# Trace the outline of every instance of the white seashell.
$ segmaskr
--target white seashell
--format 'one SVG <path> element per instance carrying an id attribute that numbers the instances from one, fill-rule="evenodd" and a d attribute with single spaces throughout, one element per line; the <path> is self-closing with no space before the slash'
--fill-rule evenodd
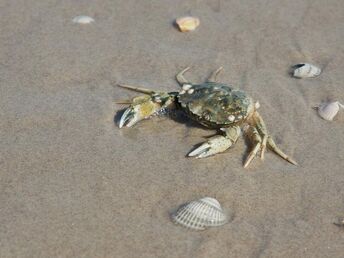
<path id="1" fill-rule="evenodd" d="M 318 67 L 314 65 L 307 63 L 303 63 L 293 66 L 294 69 L 293 76 L 299 78 L 311 78 L 320 75 L 321 71 L 322 70 Z"/>
<path id="2" fill-rule="evenodd" d="M 89 24 L 95 21 L 92 17 L 86 16 L 77 16 L 75 17 L 74 17 L 72 21 L 75 23 L 84 24 Z"/>
<path id="3" fill-rule="evenodd" d="M 186 17 L 181 17 L 176 19 L 176 23 L 178 26 L 181 32 L 187 32 L 195 30 L 199 25 L 200 24 L 200 20 L 196 17 L 192 17 L 188 16 Z"/>
<path id="4" fill-rule="evenodd" d="M 335 102 L 330 102 L 322 103 L 318 108 L 318 112 L 319 116 L 326 120 L 331 121 L 332 121 L 337 114 L 340 108 L 344 108 L 344 106 L 337 101 Z"/>
<path id="5" fill-rule="evenodd" d="M 220 204 L 215 198 L 206 197 L 199 200 L 196 200 L 186 204 L 182 205 L 172 216 L 172 220 L 178 224 L 180 224 L 190 229 L 203 230 L 207 228 L 207 227 L 218 226 L 225 224 L 228 220 L 226 215 L 223 211 Z"/>

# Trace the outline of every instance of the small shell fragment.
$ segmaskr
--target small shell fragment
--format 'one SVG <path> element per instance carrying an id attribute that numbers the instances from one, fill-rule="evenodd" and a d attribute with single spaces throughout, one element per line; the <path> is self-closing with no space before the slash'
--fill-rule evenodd
<path id="1" fill-rule="evenodd" d="M 293 72 L 293 76 L 297 78 L 312 78 L 317 76 L 320 75 L 321 71 L 322 70 L 318 67 L 314 65 L 307 63 L 301 63 L 294 66 L 293 65 L 294 70 Z"/>
<path id="2" fill-rule="evenodd" d="M 174 222 L 183 226 L 190 229 L 199 230 L 203 230 L 209 227 L 219 226 L 225 224 L 228 220 L 226 215 L 223 211 L 220 204 L 215 198 L 206 197 L 201 199 L 190 202 L 183 205 L 171 216 Z"/>
<path id="3" fill-rule="evenodd" d="M 92 17 L 86 16 L 81 15 L 83 16 L 78 16 L 74 17 L 72 21 L 75 23 L 84 24 L 89 24 L 95 21 Z"/>
<path id="4" fill-rule="evenodd" d="M 196 17 L 186 16 L 188 17 L 181 17 L 176 19 L 176 23 L 178 26 L 181 32 L 187 32 L 195 30 L 199 25 L 200 24 L 200 20 Z"/>
<path id="5" fill-rule="evenodd" d="M 339 111 L 340 107 L 343 108 L 344 108 L 344 106 L 340 103 L 337 101 L 333 102 L 326 102 L 321 104 L 317 109 L 318 109 L 318 113 L 320 117 L 326 120 L 331 121 L 333 120 Z"/>

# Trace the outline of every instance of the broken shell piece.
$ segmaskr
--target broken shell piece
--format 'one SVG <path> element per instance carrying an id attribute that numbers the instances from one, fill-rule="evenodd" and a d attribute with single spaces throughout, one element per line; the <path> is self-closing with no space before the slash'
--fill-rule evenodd
<path id="1" fill-rule="evenodd" d="M 311 78 L 320 75 L 321 71 L 322 70 L 318 67 L 314 65 L 307 63 L 302 63 L 294 66 L 293 65 L 294 70 L 293 72 L 293 76 L 297 78 Z"/>
<path id="2" fill-rule="evenodd" d="M 187 228 L 197 230 L 203 230 L 208 227 L 219 226 L 224 224 L 228 221 L 226 215 L 223 211 L 220 204 L 215 198 L 206 197 L 199 200 L 196 200 L 186 204 L 182 205 L 172 216 L 172 220 L 176 223 L 186 227 Z"/>
<path id="3" fill-rule="evenodd" d="M 78 16 L 74 17 L 72 21 L 75 23 L 83 24 L 87 24 L 91 23 L 95 21 L 92 17 L 86 16 L 85 16 L 81 15 L 83 16 Z"/>
<path id="4" fill-rule="evenodd" d="M 319 116 L 324 119 L 330 121 L 332 121 L 337 114 L 340 108 L 344 108 L 344 106 L 337 101 L 333 102 L 329 102 L 323 103 L 318 107 L 317 106 Z"/>
<path id="5" fill-rule="evenodd" d="M 199 25 L 200 24 L 200 20 L 196 17 L 191 17 L 187 16 L 189 17 L 181 17 L 176 19 L 176 23 L 178 26 L 181 32 L 187 32 L 195 30 Z"/>

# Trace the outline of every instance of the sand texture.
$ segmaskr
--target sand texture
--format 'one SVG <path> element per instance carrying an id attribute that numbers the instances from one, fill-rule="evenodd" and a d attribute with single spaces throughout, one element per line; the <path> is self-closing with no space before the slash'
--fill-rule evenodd
<path id="1" fill-rule="evenodd" d="M 162 257 L 166 258 L 193 257 L 344 257 L 344 229 L 333 225 L 335 218 L 344 215 L 344 111 L 332 122 L 323 121 L 312 107 L 327 99 L 344 101 L 344 2 L 340 0 L 285 1 L 163 0 L 137 1 L 129 0 L 0 0 L 0 143 L 0 257 Z M 261 103 L 260 113 L 279 146 L 298 161 L 301 166 L 295 167 L 268 151 L 263 163 L 257 158 L 247 170 L 242 167 L 248 148 L 241 138 L 234 148 L 225 153 L 206 159 L 192 159 L 184 157 L 193 147 L 216 131 L 204 129 L 185 119 L 153 118 L 130 128 L 119 129 L 116 123 L 124 106 L 114 104 L 116 100 L 131 98 L 138 94 L 116 87 L 119 82 L 168 91 L 179 90 L 174 75 L 186 66 L 193 66 L 186 76 L 193 82 L 203 82 L 216 67 L 223 66 L 224 70 L 219 77 L 221 81 L 242 89 Z M 205 196 L 215 197 L 232 216 L 229 224 L 201 232 L 189 231 L 170 222 L 169 214 L 181 204 Z M 315 79 L 294 79 L 288 73 L 289 67 L 300 62 L 314 63 L 323 68 L 323 73 Z M 192 14 L 200 18 L 201 23 L 195 32 L 181 33 L 173 24 L 174 18 Z M 89 15 L 96 21 L 87 25 L 74 24 L 71 19 L 79 15 Z"/>

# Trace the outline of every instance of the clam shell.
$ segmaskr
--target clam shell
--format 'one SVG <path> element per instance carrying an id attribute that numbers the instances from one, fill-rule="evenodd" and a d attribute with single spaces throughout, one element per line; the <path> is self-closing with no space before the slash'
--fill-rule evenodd
<path id="1" fill-rule="evenodd" d="M 307 63 L 302 63 L 294 66 L 293 65 L 294 70 L 293 72 L 293 76 L 297 78 L 311 78 L 320 75 L 321 71 L 322 70 L 318 67 L 314 65 Z"/>
<path id="2" fill-rule="evenodd" d="M 83 24 L 87 24 L 91 23 L 95 21 L 92 17 L 86 16 L 85 16 L 81 15 L 83 16 L 78 16 L 74 17 L 72 21 L 75 23 Z"/>
<path id="3" fill-rule="evenodd" d="M 176 223 L 186 227 L 187 228 L 197 230 L 203 230 L 208 227 L 219 226 L 225 224 L 228 220 L 226 215 L 223 211 L 220 204 L 216 199 L 210 197 L 206 197 L 201 199 L 190 202 L 181 206 L 172 216 L 172 220 Z"/>
<path id="4" fill-rule="evenodd" d="M 200 24 L 200 20 L 196 17 L 186 16 L 188 17 L 181 17 L 176 19 L 176 23 L 178 26 L 181 32 L 187 32 L 195 30 L 199 25 Z"/>
<path id="5" fill-rule="evenodd" d="M 323 103 L 318 107 L 318 113 L 320 117 L 326 120 L 331 121 L 334 119 L 338 112 L 341 106 L 343 109 L 343 105 L 341 104 L 337 101 L 333 102 L 329 102 Z"/>

